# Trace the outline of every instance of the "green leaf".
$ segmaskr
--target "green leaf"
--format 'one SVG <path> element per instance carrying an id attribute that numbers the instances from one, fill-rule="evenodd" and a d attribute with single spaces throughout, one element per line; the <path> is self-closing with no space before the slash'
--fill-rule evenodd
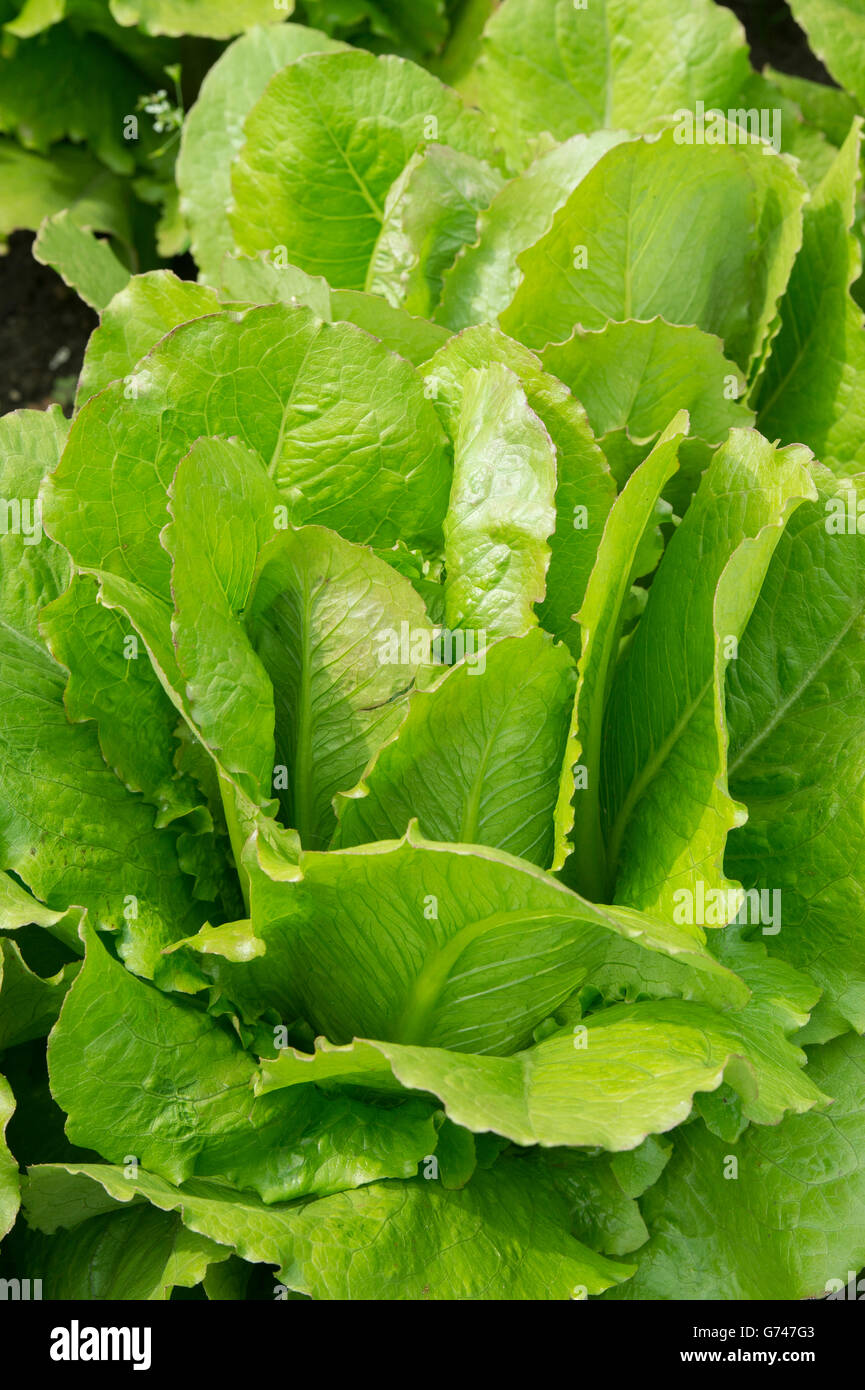
<path id="1" fill-rule="evenodd" d="M 13 140 L 0 139 L 0 179 L 3 189 L 3 199 L 0 208 L 0 246 L 9 234 L 19 229 L 38 230 L 44 219 L 67 209 L 76 224 L 89 230 L 109 233 L 129 247 L 132 241 L 128 204 L 129 198 L 126 182 L 107 170 L 87 152 L 66 145 L 56 146 L 48 156 L 20 148 Z"/>
<path id="2" fill-rule="evenodd" d="M 66 714 L 73 723 L 95 719 L 104 760 L 131 791 L 142 793 L 158 810 L 160 826 L 188 813 L 200 804 L 200 796 L 189 778 L 179 778 L 175 765 L 177 713 L 163 690 L 128 621 L 98 602 L 98 587 L 89 576 L 73 576 L 69 588 L 41 612 L 40 629 L 53 655 L 70 673 L 64 696 Z"/>
<path id="3" fill-rule="evenodd" d="M 711 444 L 721 444 L 730 428 L 753 424 L 753 412 L 738 402 L 746 387 L 739 370 L 724 357 L 721 340 L 694 328 L 671 324 L 658 317 L 650 322 L 607 323 L 603 328 L 588 332 L 578 327 L 566 342 L 548 345 L 540 355 L 545 367 L 567 385 L 585 408 L 592 430 L 598 437 L 623 428 L 635 443 L 652 443 L 679 409 L 689 411 L 690 433 Z"/>
<path id="4" fill-rule="evenodd" d="M 833 145 L 839 148 L 843 145 L 857 112 L 857 104 L 847 93 L 822 83 L 767 67 L 764 71 L 767 78 L 789 99 L 796 103 L 807 122 L 817 127 Z"/>
<path id="5" fill-rule="evenodd" d="M 325 279 L 308 275 L 296 266 L 269 258 L 262 252 L 253 258 L 237 255 L 227 255 L 222 263 L 220 297 L 227 302 L 304 304 L 327 322 L 340 321 L 354 323 L 382 342 L 384 346 L 416 365 L 426 362 L 450 337 L 448 330 L 409 314 L 404 308 L 392 306 L 379 296 L 352 290 L 331 291 Z"/>
<path id="6" fill-rule="evenodd" d="M 277 8 L 271 0 L 210 0 L 203 6 L 199 0 L 109 0 L 111 14 L 118 24 L 127 26 L 138 25 L 148 33 L 181 36 L 189 33 L 217 39 L 228 38 L 256 24 L 276 24 L 287 18 L 293 8 L 293 0 L 287 0 Z"/>
<path id="7" fill-rule="evenodd" d="M 456 331 L 478 323 L 493 322 L 512 300 L 521 279 L 516 256 L 539 240 L 550 228 L 554 214 L 602 154 L 625 137 L 616 132 L 598 132 L 590 136 L 577 135 L 538 158 L 527 170 L 506 184 L 477 219 L 477 240 L 462 250 L 444 277 L 444 291 L 435 317 Z"/>
<path id="8" fill-rule="evenodd" d="M 701 1004 L 671 1000 L 616 1006 L 587 1017 L 582 1024 L 508 1057 L 475 1055 L 436 1048 L 357 1040 L 347 1048 L 332 1049 L 321 1039 L 314 1058 L 286 1050 L 276 1060 L 263 1062 L 259 1091 L 265 1093 L 315 1082 L 376 1085 L 384 1066 L 404 1086 L 439 1096 L 452 1122 L 478 1132 L 492 1130 L 515 1143 L 632 1149 L 650 1134 L 667 1131 L 688 1117 L 696 1091 L 714 1091 L 726 1076 L 740 1094 L 747 1113 L 764 1123 L 777 1123 L 787 1108 L 803 1111 L 827 1099 L 800 1071 L 805 1055 L 767 1032 L 755 1038 L 739 1026 L 739 1014 L 721 1015 Z"/>
<path id="9" fill-rule="evenodd" d="M 57 405 L 46 411 L 24 410 L 4 415 L 0 421 L 0 492 L 6 504 L 5 524 L 0 537 L 0 620 L 36 644 L 40 643 L 39 608 L 64 590 L 69 580 L 70 568 L 68 555 L 44 540 L 39 495 L 42 478 L 57 466 L 67 437 L 68 425 Z"/>
<path id="10" fill-rule="evenodd" d="M 608 1255 L 621 1256 L 630 1254 L 645 1243 L 649 1235 L 636 1200 L 657 1178 L 668 1160 L 672 1147 L 670 1141 L 651 1136 L 635 1150 L 597 1156 L 578 1150 L 558 1149 L 538 1153 L 536 1160 L 568 1203 L 570 1210 L 570 1229 L 576 1238 Z"/>
<path id="11" fill-rule="evenodd" d="M 537 622 L 532 606 L 543 599 L 550 554 L 547 539 L 555 527 L 556 456 L 553 443 L 541 420 L 532 412 L 518 378 L 506 367 L 496 364 L 466 374 L 454 442 L 454 473 L 449 506 L 445 521 L 445 611 L 449 627 L 474 630 L 476 650 L 489 636 L 518 635 Z"/>
<path id="12" fill-rule="evenodd" d="M 596 0 L 577 6 L 570 0 L 505 0 L 486 27 L 474 85 L 482 107 L 492 115 L 500 139 L 513 158 L 519 159 L 537 134 L 548 132 L 558 140 L 603 127 L 642 129 L 655 117 L 667 116 L 702 99 L 707 107 L 729 105 L 750 70 L 742 26 L 729 12 L 707 0 Z"/>
<path id="13" fill-rule="evenodd" d="M 835 1100 L 829 1112 L 790 1116 L 775 1128 L 749 1128 L 737 1143 L 717 1139 L 700 1124 L 686 1125 L 676 1135 L 672 1160 L 640 1204 L 653 1238 L 640 1252 L 637 1275 L 621 1296 L 636 1299 L 799 1300 L 841 1290 L 865 1261 L 865 1229 L 862 1221 L 863 1177 L 861 1156 L 865 1149 L 864 1040 L 850 1036 L 811 1051 L 809 1073 Z"/>
<path id="14" fill-rule="evenodd" d="M 726 742 L 723 691 L 724 673 L 758 596 L 772 554 L 790 512 L 815 490 L 807 468 L 810 452 L 797 445 L 779 451 L 754 431 L 735 430 L 715 457 L 686 516 L 670 542 L 653 583 L 646 611 L 616 672 L 607 703 L 600 798 L 607 855 L 607 880 L 618 901 L 665 914 L 693 905 L 701 891 L 722 910 L 706 922 L 719 926 L 737 914 L 724 906 L 734 888 L 723 876 L 722 862 L 727 832 L 744 818 L 727 791 Z"/>
<path id="15" fill-rule="evenodd" d="M 481 115 L 464 107 L 457 95 L 424 71 L 395 57 L 352 52 L 309 56 L 285 68 L 272 81 L 246 121 L 246 143 L 233 165 L 231 226 L 238 248 L 250 252 L 284 246 L 295 263 L 312 274 L 322 274 L 334 288 L 365 289 L 368 266 L 383 223 L 386 195 L 417 149 L 431 142 L 447 144 L 460 153 L 498 163 L 493 142 Z"/>
<path id="16" fill-rule="evenodd" d="M 583 597 L 609 510 L 615 496 L 615 485 L 606 462 L 594 440 L 582 408 L 562 383 L 542 370 L 540 361 L 533 353 L 491 327 L 483 326 L 462 331 L 427 363 L 427 393 L 433 398 L 452 437 L 458 429 L 466 378 L 470 372 L 499 362 L 517 375 L 531 410 L 543 423 L 555 447 L 557 479 L 555 532 L 549 539 L 550 557 L 545 596 L 539 608 L 541 625 L 566 644 L 576 659 L 580 653 L 579 629 L 573 619 Z"/>
<path id="17" fill-rule="evenodd" d="M 18 8 L 19 12 L 14 19 L 10 20 L 3 25 L 4 31 L 21 38 L 29 38 L 59 22 L 64 18 L 67 0 L 22 0 L 8 0 L 12 5 Z"/>
<path id="18" fill-rule="evenodd" d="M 129 377 L 137 363 L 164 336 L 181 323 L 218 311 L 222 307 L 215 294 L 207 288 L 188 281 L 180 281 L 171 271 L 154 271 L 129 278 L 102 311 L 99 325 L 88 342 L 79 382 L 76 403 L 78 407 L 116 380 Z"/>
<path id="19" fill-rule="evenodd" d="M 447 672 L 431 690 L 414 692 L 397 735 L 379 751 L 356 789 L 337 798 L 339 821 L 333 843 L 336 848 L 401 837 L 414 817 L 427 838 L 445 841 L 488 844 L 547 868 L 553 857 L 553 815 L 574 687 L 573 666 L 566 650 L 536 629 L 522 637 L 503 639 L 490 645 L 477 659 L 470 658 Z M 530 742 L 526 737 L 527 729 L 536 731 Z"/>
<path id="20" fill-rule="evenodd" d="M 727 355 L 747 373 L 758 359 L 801 242 L 801 210 L 806 191 L 789 163 L 733 126 L 724 125 L 725 144 L 680 143 L 681 127 L 615 146 L 596 163 L 557 214 L 550 232 L 518 259 L 524 278 L 510 307 L 500 316 L 503 329 L 534 348 L 569 337 L 577 323 L 588 329 L 603 328 L 607 320 L 650 319 L 660 316 L 674 324 L 691 324 L 724 340 Z M 610 206 L 627 209 L 611 221 Z M 760 238 L 753 236 L 755 221 L 761 228 Z"/>
<path id="21" fill-rule="evenodd" d="M 350 38 L 361 46 L 377 49 L 383 40 L 385 44 L 417 60 L 439 49 L 447 34 L 448 21 L 445 10 L 445 0 L 414 0 L 407 6 L 403 0 L 305 0 L 304 8 L 308 18 L 331 32 Z"/>
<path id="22" fill-rule="evenodd" d="M 193 901 L 190 882 L 180 872 L 174 833 L 154 828 L 154 809 L 130 793 L 105 764 L 93 724 L 70 725 L 63 704 L 64 677 L 50 657 L 27 638 L 0 625 L 0 751 L 5 771 L 0 802 L 0 852 L 4 868 L 14 871 L 35 895 L 59 913 L 75 903 L 86 908 L 96 926 L 120 933 L 121 949 L 132 967 L 147 974 L 158 964 L 160 947 L 201 923 L 201 914 Z"/>
<path id="23" fill-rule="evenodd" d="M 259 553 L 275 532 L 280 496 L 257 456 L 235 440 L 199 439 L 180 462 L 169 490 L 171 521 L 162 534 L 163 544 L 172 559 L 172 591 L 175 609 L 170 628 L 178 666 L 184 680 L 183 694 L 195 732 L 219 763 L 220 769 L 233 777 L 256 805 L 270 800 L 274 760 L 274 693 L 266 671 L 255 655 L 239 616 L 251 598 Z"/>
<path id="24" fill-rule="evenodd" d="M 231 44 L 206 73 L 196 100 L 184 122 L 176 173 L 181 200 L 181 211 L 190 228 L 192 253 L 204 279 L 216 283 L 224 255 L 234 247 L 227 213 L 231 197 L 231 162 L 243 143 L 243 122 L 276 72 L 308 52 L 339 51 L 343 46 L 316 30 L 293 24 L 271 24 L 263 28 L 254 28 Z M 270 0 L 270 18 L 285 17 L 277 14 Z"/>
<path id="25" fill-rule="evenodd" d="M 796 21 L 806 33 L 812 50 L 825 65 L 837 82 L 856 98 L 860 111 L 865 103 L 865 10 L 860 0 L 790 0 L 790 6 Z"/>
<path id="26" fill-rule="evenodd" d="M 66 545 L 80 568 L 111 574 L 168 599 L 169 558 L 157 539 L 166 519 L 166 491 L 180 458 L 199 435 L 235 436 L 259 455 L 291 505 L 292 519 L 336 524 L 350 540 L 386 544 L 399 538 L 422 547 L 436 544 L 446 506 L 449 466 L 444 435 L 414 369 L 350 324 L 322 324 L 307 309 L 273 305 L 239 315 L 213 315 L 183 325 L 156 345 L 129 381 L 115 383 L 83 407 L 74 422 L 63 461 L 44 492 L 46 522 L 52 535 Z"/>
<path id="27" fill-rule="evenodd" d="M 406 699 L 420 668 L 430 660 L 432 634 L 422 602 L 408 581 L 363 547 L 353 546 L 335 533 L 317 526 L 275 536 L 263 552 L 246 619 L 252 645 L 273 686 L 276 711 L 276 757 L 283 774 L 273 780 L 287 823 L 297 829 L 304 847 L 318 849 L 328 845 L 335 825 L 333 796 L 354 786 L 372 757 L 400 726 L 406 710 Z"/>
<path id="28" fill-rule="evenodd" d="M 334 320 L 344 320 L 355 324 L 382 342 L 384 346 L 418 366 L 428 361 L 448 340 L 450 335 L 447 329 L 410 314 L 400 307 L 393 307 L 378 296 L 351 290 L 335 290 L 331 296 L 332 313 Z"/>
<path id="29" fill-rule="evenodd" d="M 57 271 L 67 285 L 74 289 L 84 301 L 100 312 L 108 303 L 129 281 L 129 272 L 114 253 L 109 244 L 83 229 L 73 221 L 67 209 L 42 223 L 32 252 L 37 260 Z"/>
<path id="30" fill-rule="evenodd" d="M 132 1159 L 171 1181 L 183 1181 L 192 1175 L 213 1176 L 256 1191 L 266 1202 L 332 1191 L 386 1177 L 409 1177 L 423 1156 L 434 1151 L 435 1132 L 429 1104 L 412 1098 L 393 1109 L 301 1087 L 293 1095 L 255 1099 L 250 1088 L 257 1066 L 231 1034 L 195 1005 L 163 993 L 131 975 L 89 933 L 86 959 L 48 1042 L 48 1059 L 52 1093 L 68 1117 L 65 1130 L 72 1141 L 97 1150 L 110 1161 L 128 1164 Z"/>
<path id="31" fill-rule="evenodd" d="M 218 975 L 227 994 L 259 1009 L 274 1006 L 283 1018 L 305 1017 L 315 1031 L 339 1043 L 357 1036 L 476 1052 L 505 1053 L 530 1044 L 534 1027 L 549 1016 L 585 979 L 584 957 L 603 962 L 606 945 L 613 952 L 619 936 L 677 960 L 727 1000 L 742 999 L 742 985 L 705 950 L 703 934 L 623 908 L 594 907 L 540 870 L 493 849 L 426 842 L 412 826 L 404 840 L 327 853 L 307 853 L 281 867 L 271 856 L 252 888 L 252 927 L 267 951 L 261 958 L 221 967 Z"/>
<path id="32" fill-rule="evenodd" d="M 14 136 L 27 148 L 46 155 L 52 145 L 64 140 L 86 145 L 102 163 L 117 174 L 132 175 L 137 163 L 134 143 L 124 138 L 124 119 L 135 112 L 138 97 L 147 90 L 147 79 L 134 65 L 96 34 L 79 35 L 64 23 L 30 41 L 19 43 L 12 58 L 0 59 L 0 131 Z"/>
<path id="33" fill-rule="evenodd" d="M 186 1229 L 178 1215 L 138 1203 L 84 1220 L 71 1231 L 60 1231 L 49 1237 L 31 1231 L 23 1238 L 28 1267 L 40 1270 L 43 1298 L 54 1301 L 167 1301 L 175 1288 L 190 1288 L 201 1283 L 209 1269 L 230 1259 L 230 1248 Z"/>
<path id="34" fill-rule="evenodd" d="M 860 529 L 865 495 L 861 479 L 848 485 L 818 471 L 819 500 L 805 505 L 790 519 L 727 677 L 731 791 L 748 806 L 749 822 L 730 836 L 726 865 L 747 886 L 780 893 L 780 929 L 764 937 L 770 952 L 808 972 L 827 993 L 821 1007 L 832 1032 L 865 1028 L 865 947 L 861 927 L 865 890 L 865 832 L 861 811 L 865 765 L 865 723 L 861 697 L 865 627 L 865 536 Z"/>
<path id="35" fill-rule="evenodd" d="M 317 1299 L 472 1300 L 585 1298 L 628 1276 L 634 1267 L 609 1261 L 567 1235 L 567 1206 L 549 1182 L 544 1182 L 524 1158 L 501 1159 L 489 1173 L 481 1170 L 463 1190 L 452 1193 L 433 1181 L 378 1183 L 301 1206 L 268 1206 L 218 1184 L 193 1180 L 177 1190 L 154 1175 L 141 1174 L 136 1185 L 124 1180 L 119 1169 L 94 1165 L 48 1165 L 31 1170 L 27 1183 L 27 1214 L 32 1224 L 50 1233 L 60 1225 L 74 1225 L 95 1211 L 144 1197 L 163 1210 L 179 1210 L 187 1227 L 236 1250 L 244 1259 L 278 1265 L 281 1282 Z"/>
<path id="36" fill-rule="evenodd" d="M 7 1125 L 15 1110 L 15 1100 L 11 1088 L 5 1078 L 0 1075 L 0 1240 L 11 1229 L 16 1219 L 20 1203 L 20 1183 L 18 1165 L 8 1147 L 5 1135 Z"/>
<path id="37" fill-rule="evenodd" d="M 434 143 L 412 158 L 387 195 L 381 229 L 367 270 L 366 289 L 382 296 L 393 306 L 402 306 L 416 316 L 431 317 L 441 298 L 443 278 L 460 250 L 475 240 L 479 212 L 487 207 L 503 185 L 503 176 L 482 160 Z"/>
<path id="38" fill-rule="evenodd" d="M 812 447 L 824 463 L 840 474 L 854 464 L 865 464 L 865 415 L 860 404 L 865 376 L 865 347 L 863 343 L 863 314 L 848 291 L 861 270 L 861 257 L 856 240 L 850 233 L 859 192 L 862 122 L 857 120 L 842 148 L 805 210 L 802 251 L 794 265 L 787 292 L 780 306 L 781 326 L 760 385 L 757 401 L 759 426 L 770 437 L 799 438 Z"/>
<path id="39" fill-rule="evenodd" d="M 71 962 L 51 977 L 45 978 L 30 969 L 15 942 L 5 938 L 0 938 L 0 1036 L 0 1051 L 34 1039 L 46 1036 L 56 1019 L 68 988 L 78 968 L 78 962 Z"/>
<path id="40" fill-rule="evenodd" d="M 609 514 L 596 561 L 578 617 L 583 645 L 556 815 L 556 864 L 564 863 L 563 878 L 573 888 L 596 900 L 604 900 L 608 886 L 604 870 L 606 859 L 600 802 L 604 717 L 618 657 L 627 599 L 638 568 L 638 558 L 644 535 L 652 523 L 662 489 L 677 467 L 677 450 L 689 423 L 686 412 L 675 417 L 643 464 L 633 474 Z"/>

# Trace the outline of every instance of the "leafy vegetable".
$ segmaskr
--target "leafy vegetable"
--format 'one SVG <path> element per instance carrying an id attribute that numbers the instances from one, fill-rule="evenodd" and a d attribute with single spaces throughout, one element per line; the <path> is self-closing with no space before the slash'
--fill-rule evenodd
<path id="1" fill-rule="evenodd" d="M 844 91 L 751 68 L 739 24 L 720 5 L 516 0 L 474 5 L 308 0 L 287 24 L 273 6 L 117 3 L 10 7 L 0 86 L 6 229 L 45 206 L 36 252 L 99 310 L 72 413 L 20 411 L 0 421 L 0 1213 L 5 1275 L 39 1264 L 47 1298 L 166 1299 L 187 1288 L 216 1301 L 252 1297 L 252 1270 L 294 1299 L 764 1299 L 820 1297 L 865 1261 L 861 1168 L 865 1010 L 864 478 L 860 458 L 860 85 L 855 38 L 839 42 L 838 4 L 795 6 Z M 108 111 L 170 63 L 180 34 L 226 39 L 169 153 L 130 151 L 95 103 L 44 109 L 26 74 L 62 73 L 67 27 Z M 200 281 L 141 262 L 136 197 L 165 204 L 161 237 L 189 238 Z M 177 134 L 169 100 L 150 102 Z"/>

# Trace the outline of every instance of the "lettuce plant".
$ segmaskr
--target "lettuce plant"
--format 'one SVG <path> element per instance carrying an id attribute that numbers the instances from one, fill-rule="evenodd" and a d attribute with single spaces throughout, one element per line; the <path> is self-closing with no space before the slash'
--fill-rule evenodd
<path id="1" fill-rule="evenodd" d="M 131 277 L 106 305 L 85 357 L 74 418 L 22 411 L 0 422 L 5 529 L 1 537 L 0 1035 L 6 1146 L 0 1165 L 6 1273 L 43 1279 L 47 1297 L 164 1298 L 184 1286 L 215 1298 L 416 1299 L 790 1299 L 840 1292 L 865 1259 L 865 821 L 865 489 L 861 464 L 862 318 L 856 302 L 860 121 L 844 92 L 799 90 L 750 69 L 741 30 L 715 5 L 504 0 L 478 46 L 464 30 L 449 61 L 465 97 L 421 67 L 291 23 L 244 34 L 213 67 L 185 124 L 177 182 L 202 276 L 192 284 L 163 271 Z M 76 273 L 98 274 L 96 244 L 75 240 Z"/>

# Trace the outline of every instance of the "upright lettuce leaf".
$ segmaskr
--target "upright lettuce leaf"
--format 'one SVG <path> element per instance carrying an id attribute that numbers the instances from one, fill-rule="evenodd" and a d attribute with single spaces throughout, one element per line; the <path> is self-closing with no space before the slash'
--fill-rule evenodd
<path id="1" fill-rule="evenodd" d="M 481 115 L 465 107 L 458 96 L 422 70 L 398 58 L 355 52 L 305 57 L 278 72 L 246 120 L 246 142 L 233 165 L 231 226 L 237 247 L 245 252 L 287 247 L 292 261 L 310 273 L 323 275 L 334 288 L 364 289 L 371 257 L 384 221 L 386 196 L 417 150 L 431 143 L 447 144 L 460 153 L 498 164 L 494 142 Z"/>
<path id="2" fill-rule="evenodd" d="M 662 489 L 677 466 L 677 449 L 689 422 L 684 413 L 675 417 L 648 458 L 634 474 L 610 511 L 579 617 L 583 646 L 556 816 L 556 865 L 563 868 L 563 880 L 592 899 L 603 901 L 607 894 L 606 856 L 601 811 L 601 785 L 604 718 L 618 658 L 627 598 L 639 567 L 638 558 L 646 531 L 651 526 Z"/>
<path id="3" fill-rule="evenodd" d="M 741 25 L 727 10 L 707 0 L 592 0 L 588 5 L 575 5 L 572 0 L 505 0 L 486 25 L 474 85 L 482 107 L 492 115 L 500 140 L 517 161 L 543 131 L 558 139 L 603 128 L 645 129 L 653 117 L 667 116 L 700 100 L 727 109 L 749 71 L 748 54 Z"/>
<path id="4" fill-rule="evenodd" d="M 276 757 L 286 776 L 273 778 L 287 823 L 297 830 L 305 848 L 322 849 L 329 843 L 336 823 L 332 803 L 335 793 L 351 789 L 379 748 L 395 733 L 405 713 L 407 697 L 420 670 L 431 658 L 432 638 L 423 603 L 408 581 L 364 547 L 355 546 L 322 527 L 308 527 L 275 537 L 263 551 L 246 621 L 252 645 L 273 686 L 276 715 Z"/>
<path id="5" fill-rule="evenodd" d="M 679 127 L 664 130 L 660 135 L 616 145 L 590 170 L 555 217 L 551 231 L 518 259 L 523 279 L 509 308 L 499 318 L 504 330 L 535 348 L 569 337 L 577 323 L 588 329 L 602 328 L 607 320 L 651 319 L 659 315 L 674 324 L 692 325 L 722 338 L 727 353 L 747 374 L 758 360 L 801 242 L 804 189 L 791 164 L 757 141 L 738 142 L 738 127 L 726 126 L 726 144 L 703 144 L 678 141 Z M 610 219 L 610 205 L 625 207 L 625 215 Z M 752 234 L 755 220 L 761 226 L 759 239 Z"/>
<path id="6" fill-rule="evenodd" d="M 366 842 L 400 838 L 414 818 L 427 839 L 487 844 L 547 868 L 553 858 L 553 815 L 574 687 L 573 665 L 566 650 L 535 628 L 523 636 L 490 643 L 482 658 L 463 660 L 427 691 L 417 690 L 410 697 L 407 713 L 394 738 L 382 747 L 355 789 L 337 798 L 338 823 L 333 840 L 334 848 L 346 848 Z M 529 744 L 525 737 L 526 727 L 535 727 L 537 735 Z"/>
<path id="7" fill-rule="evenodd" d="M 865 493 L 860 479 L 839 482 L 822 469 L 818 472 L 819 499 L 803 505 L 792 517 L 770 565 L 762 591 L 727 676 L 731 790 L 748 808 L 748 822 L 730 836 L 726 865 L 746 886 L 780 894 L 780 929 L 765 937 L 770 952 L 808 972 L 826 992 L 819 1010 L 825 1037 L 851 1026 L 865 1031 L 865 939 L 862 928 L 865 834 L 861 813 L 865 764 L 865 720 L 862 707 L 865 537 L 860 529 Z"/>
<path id="8" fill-rule="evenodd" d="M 860 403 L 865 375 L 862 312 L 849 293 L 861 270 L 861 252 L 851 232 L 860 186 L 861 120 L 857 121 L 805 210 L 802 251 L 794 265 L 786 295 L 780 305 L 781 326 L 761 381 L 757 401 L 759 427 L 770 436 L 800 439 L 816 451 L 822 462 L 841 475 L 865 462 L 862 439 L 865 426 Z"/>
<path id="9" fill-rule="evenodd" d="M 605 458 L 595 442 L 582 407 L 559 380 L 542 370 L 538 356 L 489 326 L 477 326 L 454 336 L 426 365 L 427 392 L 436 405 L 452 438 L 458 429 L 466 378 L 470 372 L 499 362 L 517 375 L 529 407 L 543 424 L 555 448 L 556 479 L 555 502 L 555 528 L 548 540 L 550 556 L 545 593 L 537 610 L 541 624 L 578 657 L 580 649 L 579 630 L 574 620 L 585 591 L 607 515 L 615 495 L 615 485 Z"/>
<path id="10" fill-rule="evenodd" d="M 815 491 L 808 471 L 809 451 L 798 446 L 777 450 L 754 431 L 735 430 L 715 456 L 692 505 L 670 543 L 653 582 L 646 611 L 614 676 L 605 715 L 605 738 L 600 791 L 608 887 L 617 900 L 648 910 L 671 913 L 682 900 L 676 894 L 728 893 L 733 886 L 723 877 L 722 864 L 727 832 L 745 817 L 727 792 L 724 673 L 755 604 L 773 551 L 790 513 Z M 707 922 L 718 926 L 736 915 L 734 911 Z"/>
<path id="11" fill-rule="evenodd" d="M 537 621 L 531 608 L 543 599 L 550 553 L 547 541 L 555 526 L 556 459 L 554 445 L 540 418 L 531 410 L 516 375 L 506 367 L 496 364 L 467 373 L 464 381 L 454 442 L 454 474 L 448 511 L 444 521 L 445 611 L 450 628 L 473 629 L 479 643 L 490 637 L 520 634 Z"/>
<path id="12" fill-rule="evenodd" d="M 286 65 L 308 53 L 340 51 L 344 45 L 316 29 L 290 23 L 253 27 L 230 45 L 207 72 L 195 101 L 184 122 L 176 172 L 181 211 L 189 226 L 192 251 L 203 278 L 210 283 L 217 283 L 223 258 L 234 246 L 229 219 L 231 195 L 231 162 L 244 143 L 243 121 L 264 92 L 271 78 Z"/>

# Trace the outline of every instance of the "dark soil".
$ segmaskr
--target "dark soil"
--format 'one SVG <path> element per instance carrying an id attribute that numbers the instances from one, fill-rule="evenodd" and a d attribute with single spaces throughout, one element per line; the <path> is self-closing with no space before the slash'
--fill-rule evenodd
<path id="1" fill-rule="evenodd" d="M 32 233 L 20 232 L 11 237 L 8 254 L 0 256 L 0 414 L 25 406 L 44 408 L 56 399 L 69 414 L 75 384 L 88 337 L 97 323 L 97 315 L 68 288 L 53 271 L 35 262 L 31 256 Z M 769 64 L 782 71 L 831 84 L 831 80 L 820 62 L 810 53 L 805 36 L 794 21 L 785 0 L 725 0 L 746 27 L 754 68 Z M 184 278 L 195 278 L 195 267 L 186 256 L 172 267 Z"/>
<path id="2" fill-rule="evenodd" d="M 69 406 L 88 337 L 98 322 L 97 315 L 49 268 L 34 261 L 31 251 L 33 233 L 19 231 L 11 237 L 7 254 L 0 257 L 0 414 L 23 407 L 45 408 L 56 398 L 65 408 Z"/>

